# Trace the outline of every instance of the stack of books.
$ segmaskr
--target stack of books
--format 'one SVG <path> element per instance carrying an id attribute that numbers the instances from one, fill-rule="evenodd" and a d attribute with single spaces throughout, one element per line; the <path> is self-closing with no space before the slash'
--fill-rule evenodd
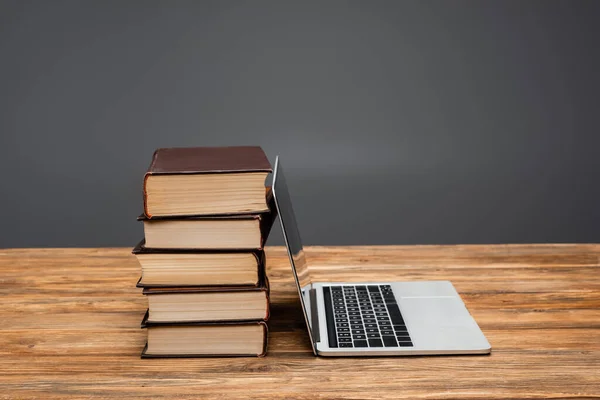
<path id="1" fill-rule="evenodd" d="M 262 356 L 266 353 L 268 331 L 266 321 L 269 315 L 269 287 L 265 269 L 265 255 L 263 248 L 276 214 L 271 191 L 265 184 L 266 177 L 273 170 L 261 147 L 216 147 L 212 148 L 170 148 L 157 150 L 145 175 L 143 188 L 144 212 L 139 218 L 144 224 L 144 239 L 133 250 L 141 266 L 142 273 L 138 285 L 148 300 L 148 309 L 141 326 L 147 329 L 147 343 L 141 357 Z"/>

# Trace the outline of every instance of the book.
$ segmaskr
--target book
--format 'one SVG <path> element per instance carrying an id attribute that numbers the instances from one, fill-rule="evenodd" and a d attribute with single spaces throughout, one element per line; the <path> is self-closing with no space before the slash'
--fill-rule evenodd
<path id="1" fill-rule="evenodd" d="M 267 188 L 268 209 L 264 212 L 252 214 L 238 214 L 182 217 L 178 218 L 160 217 L 149 219 L 143 214 L 137 218 L 143 222 L 144 227 L 145 247 L 150 248 L 173 249 L 192 249 L 196 248 L 209 249 L 262 249 L 267 239 L 276 216 L 273 198 L 271 190 Z"/>
<path id="2" fill-rule="evenodd" d="M 253 321 L 245 322 L 241 321 L 216 323 L 212 322 L 179 322 L 167 324 L 158 324 L 147 321 L 148 314 L 147 312 L 141 326 L 147 330 L 147 343 L 141 354 L 141 358 L 152 358 L 230 356 L 255 356 L 262 357 L 267 353 L 268 329 L 265 321 Z"/>
<path id="3" fill-rule="evenodd" d="M 167 322 L 238 321 L 267 320 L 269 316 L 269 285 L 265 274 L 263 274 L 259 285 L 255 287 L 234 286 L 170 287 L 145 287 L 142 293 L 148 297 L 148 322 Z"/>
<path id="4" fill-rule="evenodd" d="M 231 285 L 258 286 L 265 267 L 265 254 L 263 250 L 230 250 L 226 251 L 210 250 L 157 249 L 145 248 L 143 239 L 132 251 L 141 265 L 142 273 L 137 285 L 139 287 L 207 286 L 222 286 Z"/>
<path id="5" fill-rule="evenodd" d="M 263 212 L 269 209 L 264 194 L 266 176 L 273 171 L 264 151 L 259 146 L 240 146 L 234 147 L 159 148 L 155 151 L 152 161 L 145 175 L 143 187 L 144 213 L 146 217 L 202 215 Z"/>

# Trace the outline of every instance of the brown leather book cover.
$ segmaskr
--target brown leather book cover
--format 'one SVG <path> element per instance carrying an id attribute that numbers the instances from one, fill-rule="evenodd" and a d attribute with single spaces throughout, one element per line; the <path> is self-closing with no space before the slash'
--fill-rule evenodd
<path id="1" fill-rule="evenodd" d="M 258 275 L 258 281 L 253 285 L 230 285 L 234 287 L 242 287 L 257 288 L 261 286 L 266 279 L 266 255 L 264 250 L 251 250 L 251 251 L 243 249 L 225 250 L 213 250 L 191 249 L 150 249 L 144 247 L 144 239 L 137 244 L 131 254 L 162 254 L 191 253 L 229 254 L 232 253 L 250 253 L 254 255 L 257 261 Z M 170 285 L 145 284 L 141 283 L 142 278 L 140 277 L 136 285 L 139 288 L 162 288 L 173 287 Z M 180 285 L 177 287 L 200 287 L 197 285 Z M 223 287 L 221 286 L 211 285 L 201 286 L 202 287 Z"/>
<path id="2" fill-rule="evenodd" d="M 150 219 L 144 213 L 140 214 L 137 218 L 138 221 L 149 221 L 172 220 L 187 220 L 191 221 L 196 220 L 217 220 L 240 219 L 258 219 L 261 233 L 261 246 L 257 250 L 261 250 L 264 246 L 267 240 L 276 217 L 277 217 L 277 212 L 271 187 L 266 188 L 267 203 L 270 209 L 262 213 L 244 214 L 223 214 L 196 216 L 174 217 L 168 216 L 154 217 Z M 177 252 L 192 250 L 196 251 L 196 249 L 164 249 L 152 248 L 159 251 L 168 250 L 174 250 Z M 234 250 L 254 250 L 256 249 L 233 249 Z M 226 251 L 232 251 L 232 249 L 226 249 Z"/>
<path id="3" fill-rule="evenodd" d="M 152 161 L 145 175 L 160 174 L 192 174 L 225 173 L 260 172 L 272 172 L 272 167 L 261 147 L 257 146 L 238 146 L 234 147 L 198 147 L 176 148 L 159 148 L 154 153 Z"/>
<path id="4" fill-rule="evenodd" d="M 268 327 L 265 321 L 234 321 L 212 322 L 184 322 L 154 323 L 148 321 L 149 311 L 147 310 L 141 323 L 141 329 L 150 329 L 156 326 L 204 326 L 227 325 L 252 325 L 257 324 L 263 326 L 263 348 L 261 354 L 176 354 L 163 354 L 157 355 L 151 354 L 147 354 L 147 343 L 141 353 L 141 358 L 191 358 L 214 357 L 245 357 L 252 356 L 263 357 L 267 354 L 268 340 Z"/>

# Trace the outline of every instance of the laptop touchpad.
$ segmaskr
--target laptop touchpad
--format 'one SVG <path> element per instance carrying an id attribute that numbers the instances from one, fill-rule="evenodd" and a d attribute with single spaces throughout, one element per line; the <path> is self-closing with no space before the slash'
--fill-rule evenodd
<path id="1" fill-rule="evenodd" d="M 400 301 L 400 306 L 415 346 L 425 346 L 431 348 L 443 348 L 464 347 L 465 342 L 472 345 L 481 340 L 481 335 L 475 322 L 460 299 L 453 297 L 402 297 Z"/>

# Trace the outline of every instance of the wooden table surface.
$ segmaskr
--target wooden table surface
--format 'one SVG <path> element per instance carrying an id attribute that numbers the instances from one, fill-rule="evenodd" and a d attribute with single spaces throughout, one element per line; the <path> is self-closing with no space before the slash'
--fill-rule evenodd
<path id="1" fill-rule="evenodd" d="M 264 358 L 206 359 L 139 359 L 146 333 L 138 327 L 146 307 L 146 300 L 135 286 L 140 268 L 128 249 L 0 249 L 0 398 L 157 398 L 250 397 L 259 399 L 310 398 L 396 399 L 401 398 L 600 398 L 600 245 L 498 245 L 478 246 L 309 247 L 306 252 L 312 271 L 319 280 L 451 280 L 494 348 L 490 356 L 458 356 L 371 358 L 317 358 L 312 354 L 286 255 L 282 247 L 267 248 L 268 268 L 272 289 L 272 311 L 268 355 Z"/>

